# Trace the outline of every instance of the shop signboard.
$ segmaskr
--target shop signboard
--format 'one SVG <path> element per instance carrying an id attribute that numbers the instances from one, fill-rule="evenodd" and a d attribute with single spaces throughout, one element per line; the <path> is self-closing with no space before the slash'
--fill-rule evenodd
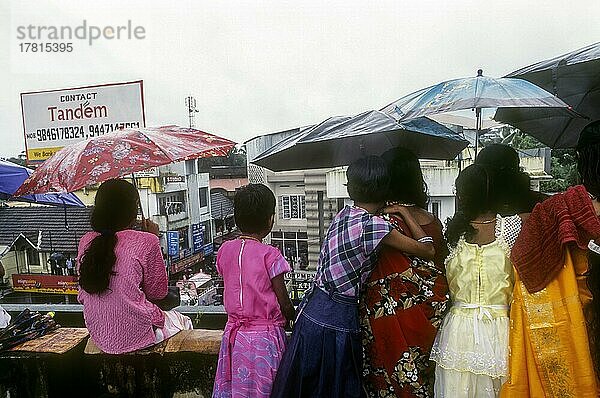
<path id="1" fill-rule="evenodd" d="M 204 232 L 204 226 L 199 224 L 192 224 L 191 227 L 192 231 L 193 251 L 195 253 L 199 252 L 203 250 Z"/>
<path id="2" fill-rule="evenodd" d="M 167 239 L 168 255 L 172 257 L 176 257 L 179 256 L 179 232 L 177 231 L 167 231 Z"/>
<path id="3" fill-rule="evenodd" d="M 203 246 L 202 245 L 202 249 L 205 257 L 213 254 L 214 252 L 213 243 L 209 243 Z"/>
<path id="4" fill-rule="evenodd" d="M 51 275 L 47 274 L 12 274 L 13 290 L 18 291 L 46 293 L 71 294 L 78 294 L 78 284 L 76 276 Z"/>
<path id="5" fill-rule="evenodd" d="M 204 258 L 203 253 L 198 253 L 177 261 L 171 264 L 170 273 L 173 274 L 180 272 L 198 263 L 202 262 Z"/>

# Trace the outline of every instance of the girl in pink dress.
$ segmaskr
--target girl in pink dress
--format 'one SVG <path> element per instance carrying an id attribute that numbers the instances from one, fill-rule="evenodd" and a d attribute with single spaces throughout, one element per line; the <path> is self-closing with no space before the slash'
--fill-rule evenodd
<path id="1" fill-rule="evenodd" d="M 144 220 L 143 227 L 146 232 L 131 229 L 136 222 L 139 200 L 137 189 L 129 182 L 117 179 L 105 181 L 98 189 L 90 221 L 93 231 L 87 233 L 80 239 L 78 252 L 79 276 L 79 288 L 78 300 L 82 304 L 85 324 L 94 343 L 105 353 L 118 354 L 139 350 L 160 342 L 185 329 L 193 329 L 190 318 L 175 311 L 163 311 L 155 303 L 168 295 L 168 279 L 158 236 L 158 225 L 149 220 Z"/>
<path id="2" fill-rule="evenodd" d="M 261 184 L 250 184 L 239 189 L 234 198 L 235 221 L 242 234 L 238 239 L 226 242 L 221 247 L 217 256 L 217 269 L 224 281 L 224 305 L 228 316 L 220 351 L 213 393 L 213 397 L 269 397 L 276 372 L 286 346 L 286 337 L 284 329 L 287 320 L 294 319 L 295 311 L 289 298 L 284 282 L 284 274 L 291 271 L 291 267 L 277 248 L 262 243 L 262 239 L 271 231 L 275 209 L 275 197 L 267 187 Z"/>

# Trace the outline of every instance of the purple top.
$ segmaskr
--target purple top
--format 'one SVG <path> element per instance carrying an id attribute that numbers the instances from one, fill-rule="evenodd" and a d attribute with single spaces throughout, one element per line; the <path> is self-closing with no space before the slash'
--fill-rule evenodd
<path id="1" fill-rule="evenodd" d="M 336 292 L 348 296 L 357 297 L 360 292 L 360 288 L 366 280 L 377 262 L 377 249 L 382 239 L 390 233 L 393 228 L 390 223 L 380 217 L 372 215 L 365 210 L 357 207 L 346 206 L 336 216 L 330 224 L 327 235 L 322 247 L 315 278 L 315 284 L 327 292 Z"/>
<path id="2" fill-rule="evenodd" d="M 115 248 L 116 262 L 113 268 L 114 274 L 110 278 L 108 290 L 100 294 L 90 294 L 80 288 L 78 298 L 84 308 L 83 313 L 86 326 L 95 344 L 103 351 L 110 354 L 116 354 L 133 351 L 150 346 L 155 343 L 154 327 L 161 329 L 164 325 L 164 312 L 149 300 L 163 299 L 168 293 L 168 282 L 165 265 L 161 251 L 158 237 L 150 233 L 131 230 L 124 230 L 116 233 L 117 241 Z M 81 265 L 81 259 L 90 243 L 99 233 L 90 231 L 82 237 L 79 243 L 77 263 Z"/>
<path id="3" fill-rule="evenodd" d="M 250 321 L 247 327 L 251 327 L 253 323 L 260 328 L 264 326 L 265 320 L 269 324 L 283 326 L 285 321 L 272 285 L 271 279 L 283 273 L 291 271 L 291 267 L 277 248 L 262 243 L 251 239 L 236 239 L 223 243 L 217 254 L 217 269 L 224 281 L 224 304 L 228 317 L 228 321 L 239 320 Z"/>

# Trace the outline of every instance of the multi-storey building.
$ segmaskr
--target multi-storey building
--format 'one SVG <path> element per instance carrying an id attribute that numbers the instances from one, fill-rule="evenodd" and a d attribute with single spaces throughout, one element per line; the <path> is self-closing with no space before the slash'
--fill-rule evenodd
<path id="1" fill-rule="evenodd" d="M 272 232 L 267 239 L 273 245 L 278 247 L 295 269 L 315 268 L 317 263 L 321 244 L 330 222 L 339 210 L 339 202 L 335 199 L 331 199 L 327 196 L 326 179 L 327 169 L 302 170 L 279 172 L 273 172 L 251 163 L 257 156 L 281 140 L 298 132 L 300 128 L 255 137 L 245 143 L 248 163 L 248 179 L 250 183 L 265 183 L 274 193 L 277 199 L 275 220 Z"/>
<path id="2" fill-rule="evenodd" d="M 209 190 L 209 173 L 199 173 L 196 160 L 189 160 L 135 173 L 135 183 L 138 188 L 143 216 L 151 219 L 159 225 L 159 229 L 162 233 L 161 242 L 169 267 L 169 271 L 174 277 L 188 269 L 200 267 L 204 262 L 205 258 L 213 254 L 213 247 L 214 227 L 211 221 L 211 214 Z M 86 205 L 93 205 L 97 187 L 91 187 L 76 193 Z M 169 251 L 167 237 L 167 231 L 177 232 L 170 237 L 177 236 L 179 243 L 171 245 L 171 256 L 166 256 Z"/>

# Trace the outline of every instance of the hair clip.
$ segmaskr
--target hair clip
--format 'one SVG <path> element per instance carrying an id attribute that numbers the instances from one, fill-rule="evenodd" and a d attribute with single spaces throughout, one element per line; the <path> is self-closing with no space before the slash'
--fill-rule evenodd
<path id="1" fill-rule="evenodd" d="M 588 244 L 588 249 L 594 252 L 595 253 L 600 255 L 600 246 L 593 241 L 595 240 L 590 240 Z"/>

